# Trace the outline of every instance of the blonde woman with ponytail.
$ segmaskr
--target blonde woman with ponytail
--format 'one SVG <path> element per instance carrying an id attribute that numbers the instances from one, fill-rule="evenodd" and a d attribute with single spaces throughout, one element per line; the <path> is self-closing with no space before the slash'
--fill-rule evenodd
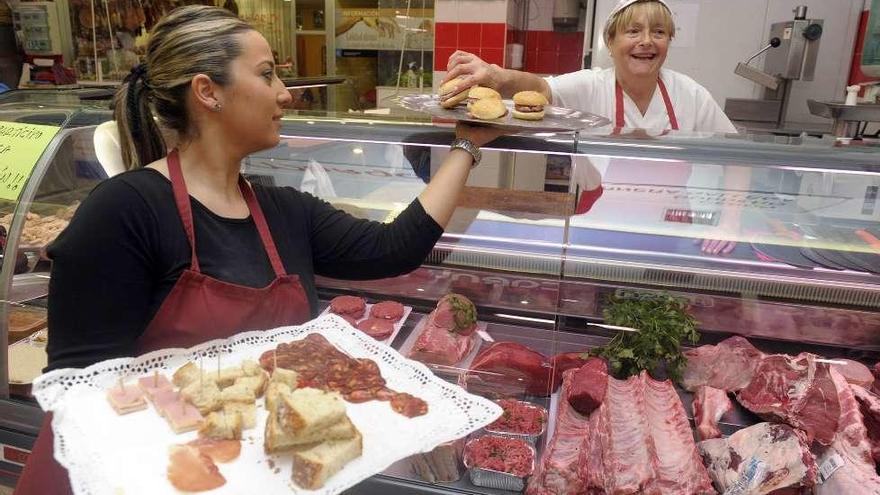
<path id="1" fill-rule="evenodd" d="M 185 347 L 240 332 L 301 323 L 316 315 L 315 274 L 341 278 L 380 278 L 405 273 L 419 266 L 441 235 L 473 165 L 479 160 L 479 147 L 499 134 L 488 128 L 457 127 L 453 149 L 424 191 L 392 224 L 357 219 L 308 194 L 289 188 L 251 185 L 240 175 L 240 163 L 248 154 L 277 145 L 283 108 L 292 98 L 275 73 L 271 47 L 256 30 L 227 10 L 208 6 L 189 6 L 178 8 L 159 21 L 152 31 L 144 64 L 135 68 L 116 94 L 115 109 L 124 163 L 129 170 L 99 184 L 82 204 L 70 225 L 47 250 L 53 261 L 49 299 L 49 368 L 84 367 L 105 359 L 136 355 L 160 348 Z M 67 472 L 52 457 L 51 413 L 47 415 L 17 489 L 16 494 L 70 494 Z M 162 132 L 173 133 L 177 146 L 169 149 Z"/>

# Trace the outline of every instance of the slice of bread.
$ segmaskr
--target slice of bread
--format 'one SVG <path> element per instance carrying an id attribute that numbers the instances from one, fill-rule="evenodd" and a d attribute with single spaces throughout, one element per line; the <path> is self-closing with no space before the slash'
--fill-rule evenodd
<path id="1" fill-rule="evenodd" d="M 235 380 L 235 386 L 243 386 L 249 388 L 257 398 L 262 397 L 268 384 L 268 373 L 261 370 L 259 374 L 252 376 L 244 376 Z"/>
<path id="2" fill-rule="evenodd" d="M 283 396 L 292 392 L 292 388 L 283 383 L 277 382 L 270 382 L 265 393 L 265 407 L 271 416 L 275 416 L 277 413 L 278 407 Z"/>
<path id="3" fill-rule="evenodd" d="M 240 367 L 232 367 L 228 368 L 206 372 L 206 377 L 208 376 L 216 382 L 221 389 L 232 385 L 239 378 L 246 376 L 243 369 Z"/>
<path id="4" fill-rule="evenodd" d="M 173 384 L 178 387 L 183 388 L 189 385 L 193 382 L 197 380 L 203 379 L 200 368 L 193 362 L 190 362 L 176 370 L 172 377 Z"/>
<path id="5" fill-rule="evenodd" d="M 245 376 L 255 376 L 261 374 L 264 370 L 257 361 L 251 360 L 243 360 L 240 365 L 240 366 Z"/>
<path id="6" fill-rule="evenodd" d="M 284 430 L 275 417 L 270 415 L 267 419 L 264 432 L 264 450 L 267 454 L 271 454 L 293 450 L 304 447 L 310 447 L 313 443 L 329 440 L 335 440 L 352 438 L 359 433 L 351 421 L 346 417 L 337 423 L 326 428 L 303 431 L 295 434 Z"/>
<path id="7" fill-rule="evenodd" d="M 282 427 L 291 433 L 295 433 L 305 430 L 316 430 L 328 427 L 340 421 L 346 414 L 345 404 L 338 393 L 325 391 L 313 388 L 304 388 L 295 390 L 288 394 L 283 395 L 277 414 Z"/>
<path id="8" fill-rule="evenodd" d="M 111 406 L 119 415 L 123 415 L 142 410 L 147 408 L 147 403 L 144 397 L 144 393 L 140 388 L 131 385 L 127 386 L 115 386 L 107 391 L 107 399 Z"/>
<path id="9" fill-rule="evenodd" d="M 230 402 L 249 403 L 255 402 L 256 396 L 254 393 L 253 388 L 244 383 L 240 384 L 236 383 L 236 384 L 225 388 L 220 391 L 220 400 L 224 405 Z"/>
<path id="10" fill-rule="evenodd" d="M 282 383 L 288 386 L 292 389 L 296 389 L 298 386 L 298 381 L 299 375 L 297 371 L 281 368 L 275 368 L 270 377 L 270 383 Z"/>
<path id="11" fill-rule="evenodd" d="M 228 415 L 237 413 L 241 415 L 242 427 L 244 429 L 251 429 L 256 427 L 256 406 L 255 402 L 245 403 L 247 402 L 237 402 L 233 401 L 224 403 L 222 411 Z"/>
<path id="12" fill-rule="evenodd" d="M 218 439 L 237 440 L 241 439 L 243 424 L 241 414 L 237 412 L 213 412 L 208 415 L 199 430 L 199 436 Z"/>
<path id="13" fill-rule="evenodd" d="M 347 439 L 326 441 L 307 449 L 294 452 L 293 461 L 292 480 L 299 486 L 312 490 L 322 488 L 327 480 L 342 469 L 349 462 L 362 454 L 362 436 L 358 432 L 354 437 Z"/>
<path id="14" fill-rule="evenodd" d="M 192 405 L 181 399 L 176 400 L 176 401 L 165 403 L 161 415 L 166 418 L 169 425 L 176 434 L 179 434 L 197 429 L 203 424 L 204 418 L 198 410 Z"/>
<path id="15" fill-rule="evenodd" d="M 220 409 L 222 405 L 220 398 L 220 390 L 216 384 L 210 380 L 206 380 L 196 379 L 196 380 L 180 390 L 181 396 L 192 404 L 204 415 Z"/>

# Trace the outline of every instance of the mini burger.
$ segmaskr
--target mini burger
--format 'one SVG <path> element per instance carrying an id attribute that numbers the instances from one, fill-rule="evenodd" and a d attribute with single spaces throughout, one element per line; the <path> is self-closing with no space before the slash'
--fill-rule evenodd
<path id="1" fill-rule="evenodd" d="M 472 104 L 481 99 L 493 99 L 502 100 L 501 95 L 495 90 L 487 87 L 475 86 L 468 91 L 467 98 L 467 105 L 469 109 Z"/>
<path id="2" fill-rule="evenodd" d="M 507 108 L 501 99 L 488 98 L 486 99 L 481 99 L 470 105 L 469 110 L 470 113 L 473 118 L 483 120 L 493 120 L 502 117 L 507 114 Z"/>
<path id="3" fill-rule="evenodd" d="M 438 91 L 439 98 L 441 107 L 448 109 L 453 108 L 468 98 L 468 87 L 458 87 L 462 82 L 460 78 L 456 78 L 441 85 Z"/>
<path id="4" fill-rule="evenodd" d="M 514 118 L 525 120 L 541 120 L 545 117 L 544 106 L 549 103 L 544 95 L 535 91 L 523 91 L 517 93 L 513 96 L 513 100 L 515 107 L 513 114 Z"/>

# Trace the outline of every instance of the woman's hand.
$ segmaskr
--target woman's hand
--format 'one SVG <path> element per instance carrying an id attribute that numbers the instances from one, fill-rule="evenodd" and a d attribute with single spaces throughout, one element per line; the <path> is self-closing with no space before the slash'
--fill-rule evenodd
<path id="1" fill-rule="evenodd" d="M 447 74 L 441 84 L 461 76 L 462 80 L 460 86 L 467 88 L 478 85 L 492 88 L 500 91 L 502 69 L 495 65 L 489 64 L 474 54 L 464 51 L 458 50 L 449 57 L 447 65 Z"/>
<path id="2" fill-rule="evenodd" d="M 470 141 L 479 147 L 481 147 L 506 133 L 501 129 L 493 126 L 479 126 L 471 125 L 460 122 L 456 124 L 455 132 L 456 138 L 462 138 Z"/>

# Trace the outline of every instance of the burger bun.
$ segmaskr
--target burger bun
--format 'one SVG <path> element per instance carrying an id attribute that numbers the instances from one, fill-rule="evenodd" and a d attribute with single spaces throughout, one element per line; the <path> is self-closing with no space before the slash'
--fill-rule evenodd
<path id="1" fill-rule="evenodd" d="M 544 119 L 545 113 L 543 110 L 538 112 L 524 112 L 513 110 L 512 112 L 512 116 L 517 119 L 524 120 L 536 121 Z"/>
<path id="2" fill-rule="evenodd" d="M 513 97 L 513 101 L 516 105 L 533 106 L 543 106 L 549 104 L 548 100 L 542 93 L 535 91 L 523 91 L 516 93 Z"/>
<path id="3" fill-rule="evenodd" d="M 489 99 L 482 99 L 475 102 L 469 108 L 472 117 L 482 120 L 493 120 L 504 116 L 507 112 L 507 108 L 501 99 L 487 98 Z"/>
<path id="4" fill-rule="evenodd" d="M 459 87 L 462 81 L 460 78 L 456 78 L 441 85 L 438 89 L 438 94 L 440 97 L 440 106 L 447 109 L 453 108 L 464 101 L 468 98 L 468 88 Z M 448 95 L 457 90 L 461 90 L 448 98 L 444 98 Z"/>

